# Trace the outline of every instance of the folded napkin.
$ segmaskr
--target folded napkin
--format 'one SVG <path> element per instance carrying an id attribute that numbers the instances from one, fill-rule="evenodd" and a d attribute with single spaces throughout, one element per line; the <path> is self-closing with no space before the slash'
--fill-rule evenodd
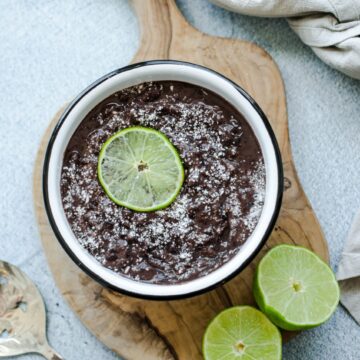
<path id="1" fill-rule="evenodd" d="M 227 9 L 247 15 L 267 17 L 286 17 L 291 27 L 305 44 L 311 47 L 315 54 L 330 66 L 352 77 L 360 79 L 360 0 L 243 0 L 209 0 L 214 3 Z"/>
<path id="2" fill-rule="evenodd" d="M 360 326 L 360 211 L 355 218 L 347 238 L 344 248 L 341 260 L 339 264 L 337 275 L 341 291 L 341 301 L 343 305 L 350 313 Z"/>

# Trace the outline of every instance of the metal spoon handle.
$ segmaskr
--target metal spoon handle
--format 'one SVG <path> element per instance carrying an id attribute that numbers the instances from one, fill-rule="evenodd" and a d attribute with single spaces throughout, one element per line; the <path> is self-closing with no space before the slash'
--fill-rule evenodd
<path id="1" fill-rule="evenodd" d="M 40 354 L 45 358 L 48 360 L 64 360 L 58 353 L 47 344 L 40 349 L 39 350 L 39 354 Z"/>

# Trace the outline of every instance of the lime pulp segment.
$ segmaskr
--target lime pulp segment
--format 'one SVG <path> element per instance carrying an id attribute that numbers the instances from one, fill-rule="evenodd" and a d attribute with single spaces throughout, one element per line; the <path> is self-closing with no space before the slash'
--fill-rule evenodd
<path id="1" fill-rule="evenodd" d="M 281 347 L 282 341 L 280 333 L 276 326 L 272 324 L 268 318 L 258 310 L 249 306 L 236 306 L 223 311 L 213 319 L 207 328 L 203 340 L 203 355 L 206 360 L 277 360 L 281 359 L 282 348 Z"/>
<path id="2" fill-rule="evenodd" d="M 255 298 L 262 311 L 278 326 L 287 330 L 300 330 L 314 327 L 326 322 L 335 310 L 339 301 L 339 287 L 331 268 L 315 254 L 307 249 L 297 246 L 279 245 L 268 252 L 260 262 L 255 276 L 254 291 Z"/>
<path id="3" fill-rule="evenodd" d="M 180 191 L 184 180 L 184 169 L 177 150 L 163 133 L 151 128 L 141 127 L 131 127 L 119 131 L 107 140 L 101 148 L 98 164 L 98 178 L 104 190 L 111 200 L 120 205 L 136 211 L 145 212 L 158 210 L 166 207 L 172 203 Z"/>

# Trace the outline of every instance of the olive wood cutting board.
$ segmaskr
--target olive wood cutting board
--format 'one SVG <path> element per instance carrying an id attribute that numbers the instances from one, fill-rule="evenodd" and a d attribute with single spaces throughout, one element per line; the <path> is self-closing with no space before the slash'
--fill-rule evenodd
<path id="1" fill-rule="evenodd" d="M 154 59 L 172 59 L 188 61 L 206 66 L 225 75 L 247 90 L 260 105 L 268 117 L 277 137 L 282 155 L 285 177 L 285 186 L 281 213 L 269 240 L 255 260 L 241 273 L 227 284 L 203 295 L 184 300 L 168 301 L 161 302 L 157 301 L 141 300 L 117 294 L 102 287 L 79 269 L 70 259 L 58 243 L 49 225 L 44 208 L 42 194 L 42 166 L 46 147 L 51 133 L 61 113 L 56 114 L 42 140 L 37 156 L 34 177 L 34 199 L 38 225 L 45 253 L 57 285 L 65 299 L 86 327 L 108 347 L 126 359 L 140 360 L 165 359 L 201 359 L 201 340 L 206 326 L 210 320 L 223 309 L 237 304 L 254 304 L 252 293 L 252 285 L 254 270 L 260 258 L 274 245 L 285 243 L 301 245 L 311 249 L 328 262 L 328 253 L 327 244 L 315 214 L 301 186 L 294 167 L 289 140 L 285 92 L 280 72 L 272 58 L 261 47 L 249 42 L 206 35 L 189 25 L 178 9 L 174 0 L 132 0 L 142 31 L 140 46 L 132 62 Z"/>

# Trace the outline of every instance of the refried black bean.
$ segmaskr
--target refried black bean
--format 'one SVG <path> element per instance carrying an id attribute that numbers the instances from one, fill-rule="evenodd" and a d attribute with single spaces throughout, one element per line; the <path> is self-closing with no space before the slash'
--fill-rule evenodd
<path id="1" fill-rule="evenodd" d="M 61 193 L 65 212 L 71 228 L 81 245 L 103 265 L 119 274 L 136 280 L 161 284 L 179 283 L 207 275 L 231 259 L 254 230 L 262 210 L 265 193 L 265 167 L 259 144 L 250 126 L 239 112 L 221 97 L 204 88 L 181 82 L 165 81 L 144 83 L 115 93 L 95 107 L 84 119 L 69 141 L 64 157 L 61 180 Z M 176 200 L 166 209 L 150 213 L 138 213 L 117 205 L 108 198 L 98 181 L 97 174 L 98 155 L 103 143 L 117 131 L 135 125 L 150 127 L 163 132 L 178 149 L 185 168 L 185 182 Z"/>

